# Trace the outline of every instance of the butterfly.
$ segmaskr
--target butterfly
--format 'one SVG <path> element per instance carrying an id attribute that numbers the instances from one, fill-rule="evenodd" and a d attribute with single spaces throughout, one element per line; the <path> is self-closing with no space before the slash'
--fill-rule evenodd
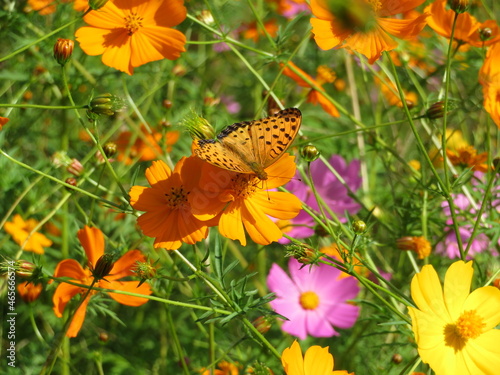
<path id="1" fill-rule="evenodd" d="M 259 120 L 247 121 L 232 124 L 219 133 L 216 139 L 203 139 L 197 141 L 197 147 L 194 151 L 197 156 L 211 164 L 227 170 L 241 173 L 254 174 L 261 180 L 267 180 L 268 176 L 265 169 L 280 159 L 294 140 L 300 128 L 302 116 L 300 110 L 296 108 L 290 108 L 279 111 L 275 114 Z"/>

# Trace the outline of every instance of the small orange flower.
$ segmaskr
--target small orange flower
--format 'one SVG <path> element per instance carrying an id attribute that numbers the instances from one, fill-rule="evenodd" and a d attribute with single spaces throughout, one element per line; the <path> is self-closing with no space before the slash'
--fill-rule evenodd
<path id="1" fill-rule="evenodd" d="M 146 170 L 146 177 L 151 187 L 133 186 L 129 192 L 131 205 L 134 209 L 147 212 L 138 218 L 138 224 L 145 235 L 155 238 L 154 247 L 170 250 L 178 249 L 183 243 L 193 244 L 205 238 L 208 234 L 208 227 L 213 223 L 198 220 L 193 214 L 192 207 L 188 199 L 192 194 L 197 183 L 198 171 L 203 163 L 200 158 L 194 157 L 183 158 L 178 162 L 173 171 L 161 160 L 153 162 L 152 166 Z"/>
<path id="2" fill-rule="evenodd" d="M 483 106 L 487 113 L 489 113 L 496 125 L 500 128 L 500 64 L 497 62 L 500 61 L 500 43 L 497 43 L 489 48 L 485 59 L 483 65 L 480 70 L 479 77 L 479 81 L 483 88 L 483 95 L 484 99 Z"/>
<path id="3" fill-rule="evenodd" d="M 9 120 L 8 118 L 4 117 L 0 117 L 0 130 L 2 130 L 2 128 Z"/>
<path id="4" fill-rule="evenodd" d="M 186 9 L 183 4 L 183 0 L 153 0 L 149 1 L 137 0 L 109 0 L 106 5 L 96 11 L 92 11 L 85 16 L 84 21 L 91 26 L 84 26 L 77 30 L 75 35 L 83 51 L 91 56 L 102 55 L 102 62 L 106 65 L 132 75 L 134 68 L 150 62 L 166 58 L 172 60 L 179 58 L 181 53 L 185 51 L 186 38 L 180 31 L 172 29 L 186 18 Z"/>
<path id="5" fill-rule="evenodd" d="M 397 248 L 403 250 L 409 250 L 414 251 L 417 255 L 419 259 L 423 259 L 429 256 L 431 252 L 432 248 L 430 242 L 426 238 L 422 236 L 418 237 L 414 236 L 406 236 L 408 237 L 403 237 L 397 240 Z"/>
<path id="6" fill-rule="evenodd" d="M 98 228 L 86 226 L 77 232 L 77 236 L 84 249 L 87 256 L 89 268 L 83 268 L 76 260 L 68 259 L 59 262 L 54 273 L 54 277 L 67 277 L 70 281 L 91 286 L 94 279 L 92 272 L 104 254 L 105 243 L 103 234 Z M 96 287 L 119 290 L 137 294 L 150 295 L 152 292 L 149 285 L 145 283 L 139 286 L 137 281 L 119 281 L 123 278 L 134 275 L 133 268 L 137 262 L 145 262 L 147 258 L 138 250 L 130 250 L 114 263 L 108 275 L 94 284 Z M 86 295 L 88 289 L 61 282 L 53 295 L 54 311 L 57 317 L 61 317 L 68 302 L 77 294 Z M 86 309 L 92 295 L 96 294 L 96 291 L 91 291 L 75 313 L 65 336 L 76 337 L 85 319 Z M 109 296 L 119 303 L 130 306 L 139 306 L 149 302 L 147 298 L 124 295 L 110 292 Z"/>
<path id="7" fill-rule="evenodd" d="M 401 108 L 403 107 L 396 85 L 392 83 L 388 84 L 387 82 L 381 81 L 378 77 L 374 77 L 374 81 L 380 88 L 382 93 L 386 99 L 390 106 L 397 106 Z M 403 89 L 407 106 L 411 108 L 418 103 L 418 99 L 417 95 L 413 92 L 409 92 Z"/>
<path id="8" fill-rule="evenodd" d="M 36 232 L 30 235 L 31 231 L 39 224 L 35 219 L 29 219 L 24 221 L 20 215 L 16 214 L 14 217 L 12 222 L 5 222 L 5 231 L 12 236 L 15 242 L 24 247 L 24 251 L 31 251 L 40 254 L 44 254 L 44 247 L 48 247 L 52 245 L 52 241 L 40 233 Z"/>
<path id="9" fill-rule="evenodd" d="M 217 364 L 217 369 L 211 371 L 208 369 L 204 368 L 200 370 L 200 374 L 203 375 L 239 375 L 239 365 L 236 363 L 231 363 L 226 361 L 222 361 Z"/>
<path id="10" fill-rule="evenodd" d="M 283 69 L 283 74 L 293 79 L 299 86 L 309 88 L 311 89 L 308 95 L 307 101 L 315 105 L 319 103 L 325 111 L 334 117 L 340 117 L 339 113 L 334 104 L 330 102 L 327 98 L 316 89 L 317 87 L 322 88 L 322 85 L 326 83 L 333 83 L 336 79 L 335 73 L 325 66 L 318 67 L 316 80 L 299 68 L 292 62 L 288 62 L 287 66 Z M 299 74 L 305 77 L 313 83 L 313 86 L 300 77 Z"/>
<path id="11" fill-rule="evenodd" d="M 37 11 L 41 15 L 48 15 L 54 13 L 56 10 L 56 4 L 59 3 L 55 0 L 28 0 L 28 4 L 32 10 Z M 88 0 L 74 0 L 73 8 L 77 11 L 82 11 L 88 9 Z M 63 2 L 67 3 L 73 0 L 63 0 Z"/>
<path id="12" fill-rule="evenodd" d="M 270 217 L 283 220 L 294 218 L 299 212 L 301 208 L 300 199 L 289 193 L 266 190 L 276 188 L 285 184 L 294 176 L 296 167 L 293 156 L 286 154 L 265 170 L 269 179 L 263 181 L 253 174 L 246 174 L 227 171 L 207 163 L 203 165 L 198 189 L 188 196 L 194 216 L 202 220 L 208 220 L 218 216 L 221 211 L 219 223 L 219 231 L 222 236 L 235 240 L 239 240 L 242 245 L 246 245 L 245 229 L 253 241 L 262 245 L 266 245 L 281 238 L 282 232 L 279 227 Z"/>
<path id="13" fill-rule="evenodd" d="M 316 18 L 311 18 L 311 22 L 315 41 L 321 49 L 328 50 L 338 46 L 342 48 L 349 48 L 366 56 L 371 64 L 381 57 L 382 51 L 389 51 L 395 49 L 398 45 L 392 36 L 402 39 L 410 39 L 414 37 L 424 28 L 428 14 L 424 14 L 412 19 L 404 19 L 386 18 L 394 15 L 407 12 L 422 4 L 425 0 L 403 0 L 399 1 L 377 0 L 356 0 L 332 2 L 325 0 L 311 0 L 311 10 Z"/>
<path id="14" fill-rule="evenodd" d="M 273 19 L 264 23 L 265 31 L 258 28 L 255 21 L 244 27 L 244 31 L 242 33 L 243 39 L 250 39 L 256 42 L 259 40 L 260 36 L 264 36 L 266 32 L 273 38 L 276 36 L 278 29 L 276 22 L 277 21 Z"/>
<path id="15" fill-rule="evenodd" d="M 488 46 L 495 43 L 500 40 L 500 31 L 495 21 L 487 21 L 484 23 L 480 23 L 472 16 L 466 12 L 458 15 L 454 33 L 454 39 L 462 43 L 466 43 L 477 47 Z M 451 36 L 452 25 L 456 13 L 450 9 L 446 9 L 447 0 L 437 0 L 425 8 L 425 11 L 431 14 L 427 21 L 429 26 L 440 35 L 447 38 Z M 491 31 L 491 36 L 486 40 L 481 40 L 481 30 L 488 27 Z"/>
<path id="16" fill-rule="evenodd" d="M 453 165 L 458 165 L 463 166 L 467 168 L 471 168 L 475 171 L 487 172 L 488 168 L 486 162 L 488 158 L 488 153 L 486 152 L 482 153 L 478 155 L 476 149 L 472 146 L 465 146 L 455 150 L 451 150 L 447 149 L 446 152 L 448 158 Z"/>
<path id="17" fill-rule="evenodd" d="M 41 284 L 35 284 L 35 283 L 27 281 L 17 285 L 17 290 L 20 296 L 25 302 L 30 303 L 36 300 L 40 295 L 43 290 L 43 285 Z"/>
<path id="18" fill-rule="evenodd" d="M 134 141 L 134 137 L 133 133 L 129 131 L 121 132 L 116 142 L 119 153 L 117 159 L 129 165 L 137 159 L 141 161 L 150 161 L 159 158 L 164 153 L 161 146 L 163 136 L 162 133 L 155 131 L 148 133 L 143 125 L 141 128 L 142 132 Z M 167 146 L 167 152 L 171 152 L 171 145 L 175 144 L 179 138 L 180 134 L 178 131 L 170 131 L 166 133 L 164 141 Z"/>

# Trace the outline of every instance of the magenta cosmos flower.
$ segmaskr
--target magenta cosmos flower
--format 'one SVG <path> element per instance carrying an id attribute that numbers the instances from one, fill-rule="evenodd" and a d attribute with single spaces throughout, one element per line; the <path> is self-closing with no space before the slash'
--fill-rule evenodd
<path id="1" fill-rule="evenodd" d="M 352 215 L 358 212 L 361 206 L 349 196 L 348 190 L 321 160 L 311 163 L 311 170 L 312 182 L 317 190 L 318 194 L 325 203 L 339 218 L 342 222 L 346 222 L 345 215 L 347 213 Z M 354 160 L 348 164 L 340 155 L 335 155 L 330 158 L 329 163 L 333 168 L 344 180 L 351 191 L 356 192 L 361 185 L 360 168 L 360 164 L 359 160 Z M 313 235 L 315 223 L 313 218 L 303 210 L 295 218 L 286 223 L 282 223 L 282 230 L 289 236 L 295 238 L 306 238 Z M 319 214 L 319 207 L 314 195 L 310 187 L 301 181 L 302 177 L 297 171 L 295 178 L 284 187 L 300 199 L 303 203 L 312 208 L 315 212 Z M 290 241 L 283 237 L 278 243 L 286 244 Z"/>
<path id="2" fill-rule="evenodd" d="M 282 330 L 302 340 L 306 338 L 308 334 L 315 337 L 325 337 L 338 336 L 339 334 L 333 327 L 345 329 L 353 326 L 359 315 L 359 307 L 346 302 L 356 297 L 359 291 L 357 280 L 350 276 L 339 279 L 340 270 L 325 264 L 320 264 L 312 267 L 306 266 L 301 269 L 303 265 L 291 257 L 288 266 L 291 275 L 291 279 L 281 267 L 274 263 L 266 280 L 269 288 L 277 297 L 270 303 L 275 312 L 289 319 L 282 324 Z"/>

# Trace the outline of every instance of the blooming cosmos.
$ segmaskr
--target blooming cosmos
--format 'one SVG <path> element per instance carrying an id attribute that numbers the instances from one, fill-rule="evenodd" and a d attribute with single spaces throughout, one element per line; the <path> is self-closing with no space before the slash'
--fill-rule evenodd
<path id="1" fill-rule="evenodd" d="M 481 287 L 470 293 L 473 272 L 472 261 L 467 262 L 457 261 L 450 266 L 445 276 L 444 287 L 442 287 L 437 273 L 432 265 L 425 265 L 420 272 L 414 276 L 411 285 L 411 295 L 417 307 L 409 307 L 409 311 L 412 321 L 412 326 L 421 359 L 431 367 L 437 375 L 492 375 L 497 374 L 500 367 L 500 330 L 494 329 L 500 322 L 500 290 L 492 286 Z"/>
<path id="2" fill-rule="evenodd" d="M 28 0 L 28 4 L 32 10 L 37 11 L 41 15 L 48 15 L 54 13 L 56 10 L 56 6 L 58 2 L 54 0 Z M 67 3 L 73 1 L 73 8 L 77 11 L 82 11 L 88 8 L 88 0 L 62 0 Z"/>
<path id="3" fill-rule="evenodd" d="M 474 17 L 467 12 L 458 14 L 454 32 L 454 39 L 462 43 L 466 43 L 478 47 L 488 46 L 500 41 L 500 31 L 495 21 L 490 20 L 483 23 L 478 22 Z M 456 13 L 451 9 L 446 9 L 447 0 L 436 0 L 425 8 L 425 12 L 431 13 L 427 21 L 428 25 L 441 36 L 448 38 L 450 37 L 454 18 Z M 492 32 L 490 37 L 484 41 L 481 35 L 481 29 L 489 28 Z"/>
<path id="4" fill-rule="evenodd" d="M 315 105 L 319 103 L 323 109 L 333 117 L 338 117 L 340 116 L 338 111 L 334 104 L 316 89 L 321 88 L 324 83 L 333 83 L 336 79 L 336 75 L 332 70 L 325 66 L 318 67 L 316 80 L 315 79 L 299 68 L 292 62 L 288 62 L 287 66 L 283 69 L 283 74 L 293 79 L 299 86 L 309 88 L 311 89 L 307 96 L 307 101 Z M 301 76 L 307 77 L 307 79 L 313 83 L 312 85 L 304 80 Z"/>
<path id="5" fill-rule="evenodd" d="M 96 282 L 95 287 L 119 290 L 134 293 L 148 295 L 152 293 L 149 285 L 145 283 L 139 286 L 137 281 L 119 281 L 123 278 L 134 275 L 133 268 L 137 262 L 145 262 L 147 258 L 138 250 L 130 250 L 115 262 L 108 275 Z M 105 243 L 103 234 L 98 228 L 86 226 L 77 232 L 77 236 L 87 256 L 89 267 L 95 268 L 99 260 L 104 254 Z M 91 269 L 82 267 L 78 262 L 72 259 L 67 259 L 58 263 L 53 277 L 66 277 L 73 282 L 90 286 L 94 279 Z M 54 311 L 57 317 L 61 317 L 68 302 L 77 294 L 86 295 L 88 289 L 61 282 L 57 288 L 53 297 Z M 86 309 L 91 297 L 97 291 L 91 291 L 76 311 L 66 334 L 69 337 L 76 337 L 85 319 Z M 106 293 L 112 298 L 119 303 L 130 306 L 139 306 L 146 303 L 149 299 L 113 293 Z"/>
<path id="6" fill-rule="evenodd" d="M 272 308 L 279 314 L 287 318 L 282 327 L 283 331 L 304 340 L 309 335 L 317 337 L 325 337 L 338 336 L 339 334 L 333 327 L 345 329 L 353 326 L 359 314 L 359 307 L 348 303 L 348 300 L 355 298 L 359 291 L 357 281 L 352 277 L 339 278 L 341 271 L 326 264 L 321 264 L 305 267 L 292 257 L 288 264 L 291 278 L 277 264 L 273 264 L 267 278 L 267 284 L 272 293 L 276 293 L 276 298 L 271 303 Z"/>
<path id="7" fill-rule="evenodd" d="M 231 363 L 226 361 L 222 361 L 217 364 L 217 368 L 214 370 L 203 368 L 199 371 L 201 375 L 238 375 L 239 373 L 239 368 L 238 364 Z"/>
<path id="8" fill-rule="evenodd" d="M 25 302 L 30 303 L 36 300 L 39 296 L 43 290 L 43 285 L 41 284 L 28 281 L 25 281 L 25 282 L 18 284 L 17 289 L 19 295 Z"/>
<path id="9" fill-rule="evenodd" d="M 315 18 L 311 18 L 312 30 L 316 42 L 321 49 L 328 50 L 337 46 L 341 48 L 349 48 L 366 56 L 371 64 L 379 58 L 383 51 L 389 51 L 395 49 L 398 45 L 392 36 L 402 39 L 410 39 L 414 37 L 424 28 L 428 14 L 422 14 L 413 19 L 406 19 L 386 18 L 394 15 L 407 12 L 422 4 L 425 0 L 403 0 L 399 1 L 385 0 L 359 0 L 341 1 L 311 0 L 311 9 Z"/>
<path id="10" fill-rule="evenodd" d="M 76 32 L 75 36 L 84 52 L 91 56 L 102 55 L 102 63 L 131 75 L 133 74 L 134 68 L 150 62 L 166 58 L 172 60 L 179 58 L 181 53 L 185 51 L 184 47 L 186 39 L 183 33 L 172 28 L 182 22 L 186 17 L 186 11 L 182 0 L 109 0 L 101 9 L 92 11 L 85 16 L 84 20 L 89 26 L 80 27 Z"/>
<path id="11" fill-rule="evenodd" d="M 192 172 L 200 169 L 202 164 L 206 164 L 200 159 L 194 156 L 189 158 L 182 158 L 176 165 L 173 171 L 161 160 L 153 162 L 151 167 L 146 170 L 146 177 L 151 187 L 133 186 L 130 191 L 130 203 L 134 209 L 147 212 L 138 218 L 138 224 L 145 235 L 155 238 L 154 247 L 170 250 L 178 249 L 183 243 L 193 244 L 205 238 L 208 234 L 208 227 L 213 223 L 200 220 L 193 216 L 192 207 L 187 198 L 197 185 L 198 174 Z"/>
<path id="12" fill-rule="evenodd" d="M 334 365 L 334 361 L 333 356 L 328 352 L 329 347 L 311 346 L 305 353 L 304 357 L 302 357 L 302 351 L 297 341 L 294 341 L 292 345 L 284 350 L 282 354 L 281 359 L 286 375 L 348 375 L 348 372 L 344 370 L 340 371 L 333 371 Z"/>
<path id="13" fill-rule="evenodd" d="M 15 242 L 22 246 L 25 251 L 31 251 L 40 254 L 44 254 L 44 247 L 48 247 L 52 245 L 52 241 L 42 234 L 37 232 L 31 233 L 34 228 L 38 226 L 38 222 L 34 219 L 23 220 L 19 214 L 15 214 L 12 222 L 6 222 L 4 226 L 7 233 L 9 233 L 13 238 Z"/>
<path id="14" fill-rule="evenodd" d="M 312 179 L 311 184 L 314 184 L 316 191 L 326 206 L 333 212 L 339 216 L 341 221 L 346 221 L 345 217 L 345 213 L 354 214 L 362 207 L 349 196 L 349 191 L 320 159 L 311 163 L 310 167 Z M 329 163 L 334 170 L 341 176 L 351 191 L 355 192 L 361 187 L 360 164 L 359 160 L 354 160 L 348 164 L 340 155 L 334 155 L 330 158 Z M 289 236 L 296 238 L 306 238 L 313 235 L 315 223 L 313 217 L 303 210 L 294 218 L 288 221 L 282 221 L 278 223 L 282 228 L 283 232 Z M 303 203 L 311 208 L 319 215 L 319 206 L 310 186 L 301 181 L 301 176 L 297 173 L 295 179 L 286 184 L 286 189 L 299 198 Z M 283 238 L 278 242 L 283 243 L 288 243 L 289 239 Z M 326 216 L 331 216 L 327 212 Z"/>
<path id="15" fill-rule="evenodd" d="M 485 59 L 479 73 L 479 81 L 483 88 L 483 105 L 485 110 L 489 114 L 496 125 L 500 128 L 500 64 L 497 63 L 500 59 L 500 43 L 497 43 L 489 48 Z"/>
<path id="16" fill-rule="evenodd" d="M 150 134 L 143 125 L 141 128 L 141 133 L 135 139 L 131 131 L 125 131 L 119 134 L 118 138 L 115 143 L 119 152 L 117 159 L 129 165 L 136 159 L 140 161 L 150 161 L 156 159 L 164 153 L 161 146 L 162 142 L 165 143 L 167 152 L 171 152 L 171 146 L 176 143 L 179 138 L 180 134 L 178 131 L 168 131 L 164 137 L 161 132 L 153 131 Z"/>

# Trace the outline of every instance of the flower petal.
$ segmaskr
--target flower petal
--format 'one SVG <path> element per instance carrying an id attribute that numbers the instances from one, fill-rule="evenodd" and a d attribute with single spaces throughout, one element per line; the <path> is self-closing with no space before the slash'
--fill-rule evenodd
<path id="1" fill-rule="evenodd" d="M 104 288 L 124 291 L 134 293 L 147 295 L 151 295 L 152 291 L 148 283 L 144 283 L 138 286 L 139 282 L 137 281 L 115 281 L 109 282 L 101 281 L 99 285 Z M 139 306 L 145 304 L 150 299 L 109 292 L 107 293 L 116 301 L 124 305 L 131 306 Z"/>
<path id="2" fill-rule="evenodd" d="M 329 347 L 321 347 L 316 345 L 310 347 L 306 352 L 304 358 L 304 363 L 305 375 L 331 375 L 334 367 L 334 361 L 333 357 L 329 352 Z"/>
<path id="3" fill-rule="evenodd" d="M 304 361 L 301 350 L 300 346 L 296 340 L 295 340 L 291 346 L 283 351 L 281 358 L 282 364 L 287 375 L 304 375 Z"/>
<path id="4" fill-rule="evenodd" d="M 452 264 L 446 273 L 444 284 L 444 299 L 451 321 L 455 321 L 462 314 L 464 303 L 468 296 L 469 295 L 471 286 L 473 273 L 472 262 L 470 261 L 466 263 L 462 261 L 457 261 Z"/>
<path id="5" fill-rule="evenodd" d="M 95 266 L 98 260 L 104 253 L 104 237 L 102 232 L 98 228 L 94 227 L 84 226 L 84 228 L 79 230 L 77 233 L 78 238 L 84 249 L 88 259 L 89 263 Z"/>
<path id="6" fill-rule="evenodd" d="M 378 59 L 379 59 L 383 51 L 389 51 L 396 48 L 398 45 L 382 28 L 378 23 L 373 29 L 365 33 L 358 32 L 351 35 L 342 47 L 348 47 L 366 56 L 370 64 L 374 63 Z"/>

